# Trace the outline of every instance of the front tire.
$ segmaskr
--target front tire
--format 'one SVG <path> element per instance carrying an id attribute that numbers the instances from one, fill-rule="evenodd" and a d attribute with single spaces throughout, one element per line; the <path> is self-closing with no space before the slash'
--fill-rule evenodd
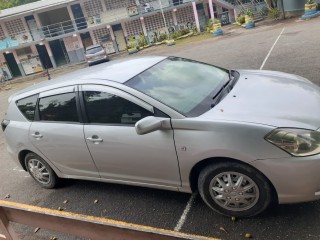
<path id="1" fill-rule="evenodd" d="M 272 200 L 272 189 L 268 181 L 260 172 L 249 166 L 242 164 L 228 162 L 230 163 L 219 163 L 208 166 L 201 171 L 198 180 L 198 186 L 199 192 L 202 198 L 207 205 L 218 213 L 228 216 L 239 217 L 250 217 L 259 214 L 268 208 Z"/>
<path id="2" fill-rule="evenodd" d="M 59 182 L 59 179 L 53 170 L 42 158 L 37 155 L 33 153 L 30 153 L 26 155 L 25 160 L 25 165 L 27 170 L 34 180 L 42 187 L 48 189 L 56 188 Z"/>

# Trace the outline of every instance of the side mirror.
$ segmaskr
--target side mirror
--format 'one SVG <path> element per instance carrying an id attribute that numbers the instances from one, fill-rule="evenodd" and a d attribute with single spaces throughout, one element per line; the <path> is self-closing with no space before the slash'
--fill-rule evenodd
<path id="1" fill-rule="evenodd" d="M 138 135 L 142 135 L 150 133 L 158 130 L 165 129 L 169 129 L 171 128 L 170 121 L 168 118 L 162 118 L 150 116 L 142 119 L 135 124 L 135 128 Z"/>

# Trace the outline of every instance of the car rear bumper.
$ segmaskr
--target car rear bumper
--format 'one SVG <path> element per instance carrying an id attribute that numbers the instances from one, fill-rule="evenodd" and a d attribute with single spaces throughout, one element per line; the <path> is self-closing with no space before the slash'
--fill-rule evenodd
<path id="1" fill-rule="evenodd" d="M 251 163 L 251 165 L 262 172 L 272 183 L 277 191 L 279 203 L 294 203 L 311 201 L 320 199 L 320 155 L 314 155 L 316 156 L 304 157 L 292 157 L 276 159 L 272 159 L 258 160 Z"/>
<path id="2" fill-rule="evenodd" d="M 94 60 L 89 60 L 87 61 L 89 64 L 98 63 L 106 61 L 110 60 L 109 59 L 109 57 L 107 56 L 102 56 L 104 57 L 93 59 Z"/>

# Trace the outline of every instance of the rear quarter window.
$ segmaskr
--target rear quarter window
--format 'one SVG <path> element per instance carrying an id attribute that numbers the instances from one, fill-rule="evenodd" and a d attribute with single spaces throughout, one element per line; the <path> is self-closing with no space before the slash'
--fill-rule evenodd
<path id="1" fill-rule="evenodd" d="M 21 113 L 30 121 L 33 121 L 34 119 L 35 112 L 38 96 L 38 94 L 25 98 L 21 99 L 17 101 L 16 100 L 16 104 Z"/>

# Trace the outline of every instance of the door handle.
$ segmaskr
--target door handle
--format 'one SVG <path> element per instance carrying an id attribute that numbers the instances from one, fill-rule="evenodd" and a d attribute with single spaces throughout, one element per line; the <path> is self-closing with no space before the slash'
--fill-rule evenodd
<path id="1" fill-rule="evenodd" d="M 99 138 L 98 136 L 94 135 L 94 136 L 86 138 L 87 140 L 93 142 L 94 144 L 98 144 L 104 141 L 102 140 L 104 139 Z"/>
<path id="2" fill-rule="evenodd" d="M 39 132 L 34 132 L 36 133 L 32 134 L 31 133 L 32 137 L 37 138 L 39 139 L 43 137 Z"/>

